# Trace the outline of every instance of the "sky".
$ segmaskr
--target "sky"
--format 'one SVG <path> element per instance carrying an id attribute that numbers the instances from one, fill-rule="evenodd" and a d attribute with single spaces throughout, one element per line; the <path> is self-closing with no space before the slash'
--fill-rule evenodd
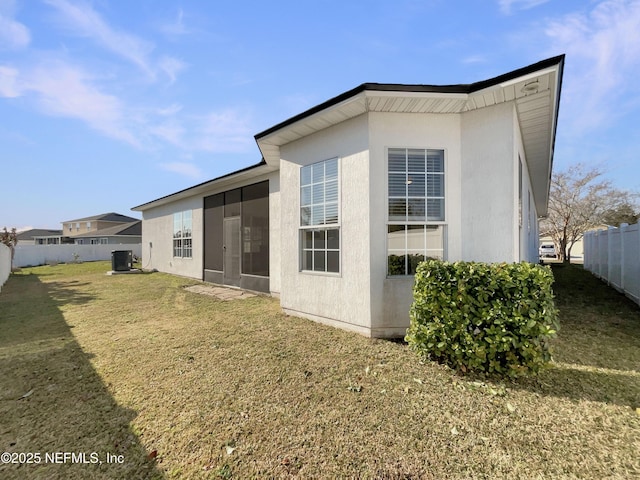
<path id="1" fill-rule="evenodd" d="M 640 191 L 640 5 L 640 0 L 325 0 L 307 1 L 101 0 L 0 0 L 0 228 L 61 228 L 61 222 L 111 212 L 140 217 L 130 208 L 261 161 L 261 156 L 253 135 L 365 82 L 444 85 L 485 80 L 560 54 L 566 54 L 554 163 L 554 170 L 579 162 L 606 170 L 606 178 L 621 190 Z"/>

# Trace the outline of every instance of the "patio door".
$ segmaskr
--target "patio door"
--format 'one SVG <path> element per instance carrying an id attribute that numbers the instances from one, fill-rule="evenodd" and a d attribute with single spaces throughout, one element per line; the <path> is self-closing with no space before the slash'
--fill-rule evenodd
<path id="1" fill-rule="evenodd" d="M 240 217 L 229 217 L 224 219 L 223 226 L 224 233 L 223 256 L 223 282 L 227 285 L 240 286 L 240 264 L 241 248 L 240 225 Z"/>

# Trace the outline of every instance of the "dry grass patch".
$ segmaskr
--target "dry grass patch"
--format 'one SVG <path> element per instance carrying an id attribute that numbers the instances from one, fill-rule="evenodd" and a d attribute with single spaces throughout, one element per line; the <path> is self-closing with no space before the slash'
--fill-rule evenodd
<path id="1" fill-rule="evenodd" d="M 373 340 L 282 314 L 276 299 L 261 297 L 228 302 L 186 291 L 183 286 L 197 282 L 162 274 L 106 276 L 107 263 L 28 268 L 10 278 L 0 295 L 0 449 L 16 452 L 74 451 L 119 452 L 126 457 L 123 465 L 48 465 L 0 466 L 0 476 L 7 478 L 436 478 L 629 477 L 640 473 L 640 416 L 636 413 L 640 392 L 640 315 L 638 309 L 575 267 L 557 272 L 585 280 L 583 297 L 557 287 L 563 328 L 556 343 L 557 367 L 532 380 L 504 383 L 461 378 L 439 364 L 421 364 L 403 343 Z M 596 290 L 603 298 L 592 302 Z M 576 278 L 564 279 L 575 286 Z"/>

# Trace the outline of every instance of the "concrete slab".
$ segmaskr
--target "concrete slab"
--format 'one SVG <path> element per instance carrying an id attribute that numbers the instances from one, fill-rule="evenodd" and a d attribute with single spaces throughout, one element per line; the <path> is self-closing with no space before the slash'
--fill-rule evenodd
<path id="1" fill-rule="evenodd" d="M 212 296 L 224 301 L 239 300 L 254 297 L 257 295 L 243 290 L 212 285 L 193 285 L 184 288 L 190 292 Z"/>
<path id="2" fill-rule="evenodd" d="M 107 275 L 111 275 L 130 274 L 136 274 L 143 273 L 143 271 L 139 269 L 130 269 L 132 270 L 122 271 L 109 271 L 105 274 Z"/>

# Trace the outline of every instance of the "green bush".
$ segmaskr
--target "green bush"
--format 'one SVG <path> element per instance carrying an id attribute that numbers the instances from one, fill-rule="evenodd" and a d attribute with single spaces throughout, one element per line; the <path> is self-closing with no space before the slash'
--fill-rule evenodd
<path id="1" fill-rule="evenodd" d="M 536 373 L 551 361 L 549 342 L 558 329 L 557 311 L 554 304 L 552 291 L 553 275 L 549 268 L 527 263 L 509 264 L 489 264 L 470 262 L 451 263 L 428 259 L 419 265 L 415 276 L 414 299 L 410 312 L 411 322 L 405 338 L 411 348 L 420 354 L 463 372 L 477 372 L 512 378 Z"/>

